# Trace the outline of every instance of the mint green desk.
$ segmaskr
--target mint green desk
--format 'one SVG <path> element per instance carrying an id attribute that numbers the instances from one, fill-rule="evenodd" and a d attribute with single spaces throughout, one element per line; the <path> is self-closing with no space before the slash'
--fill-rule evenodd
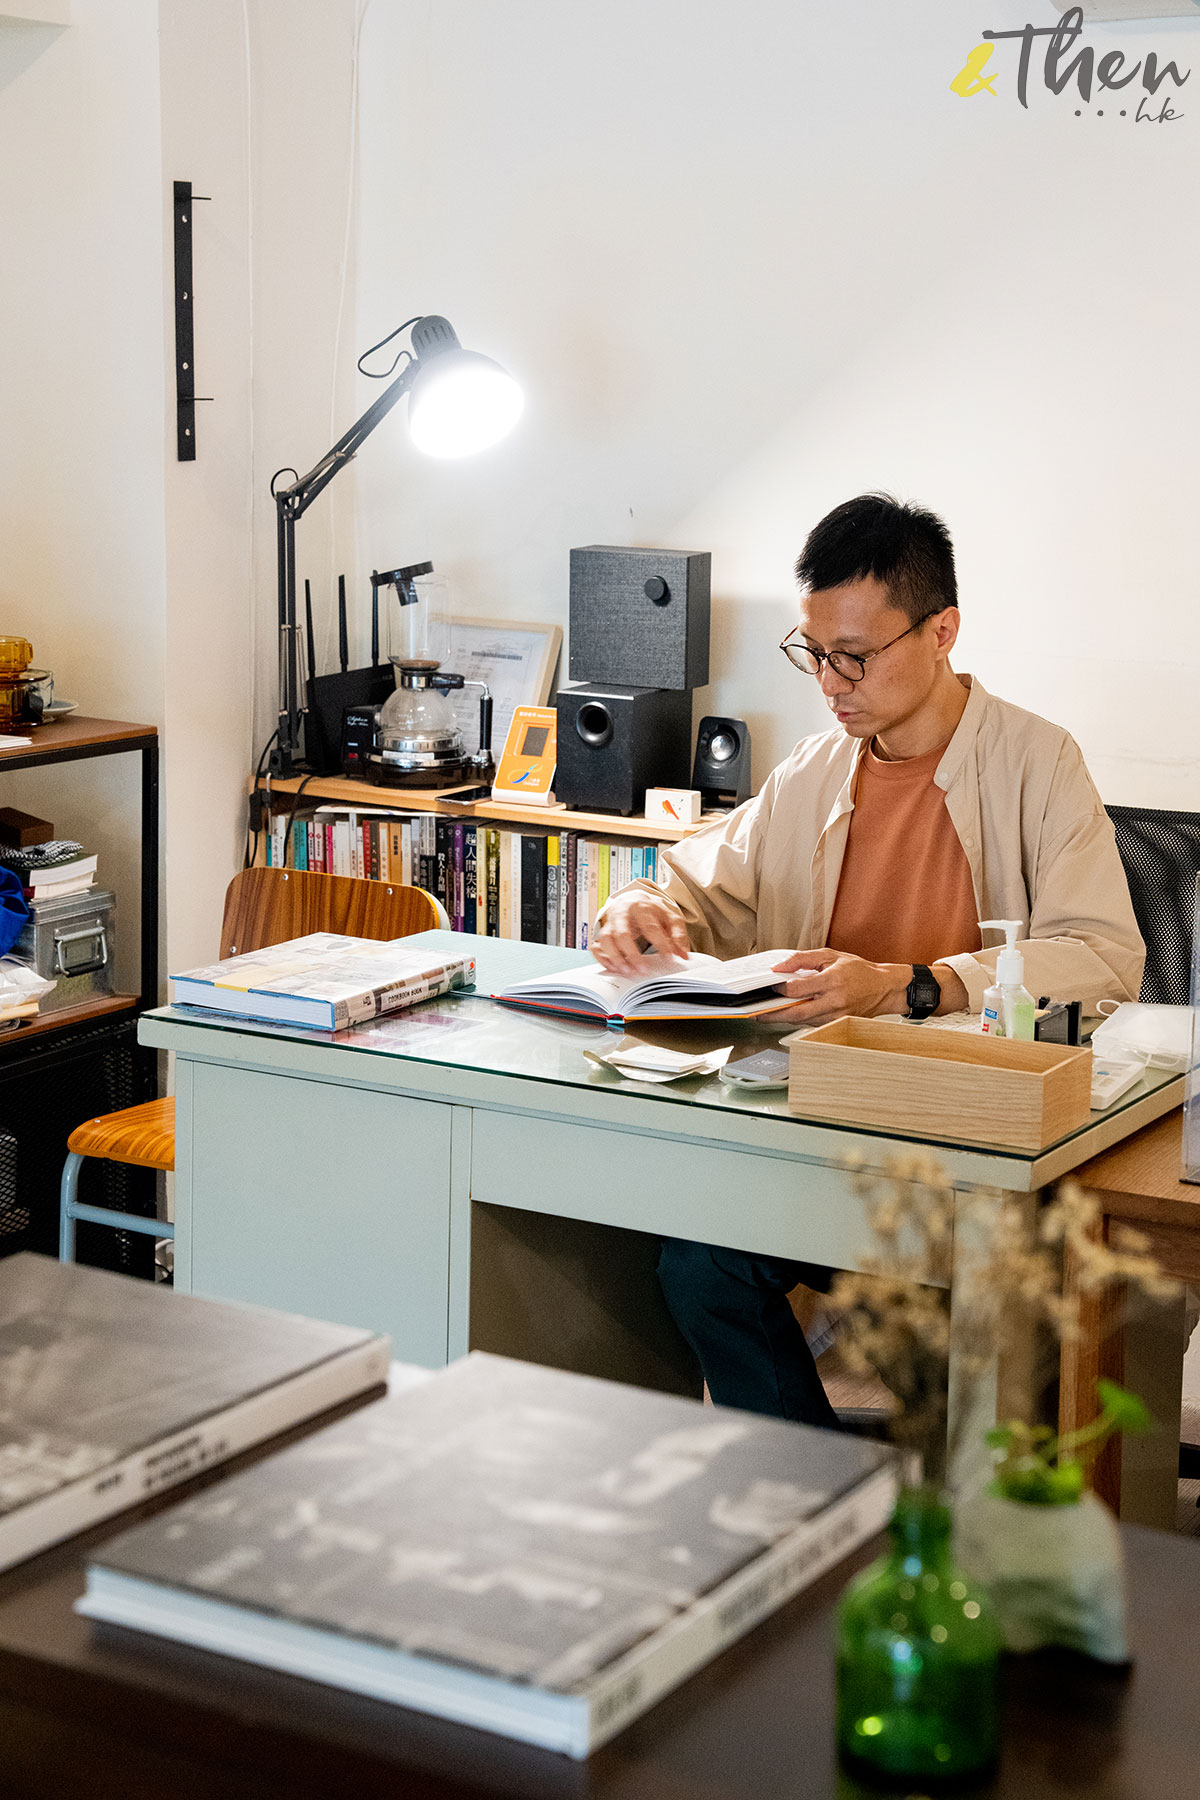
<path id="1" fill-rule="evenodd" d="M 845 1158 L 876 1168 L 913 1141 L 791 1116 L 783 1093 L 747 1096 L 712 1078 L 646 1087 L 591 1065 L 582 1051 L 614 1042 L 610 1031 L 505 1009 L 481 995 L 514 978 L 590 960 L 573 952 L 478 938 L 479 993 L 441 1001 L 331 1040 L 287 1028 L 214 1020 L 171 1007 L 142 1016 L 140 1041 L 174 1053 L 176 1102 L 175 1279 L 179 1288 L 386 1330 L 400 1359 L 436 1366 L 474 1346 L 676 1391 L 695 1391 L 691 1360 L 664 1308 L 653 1273 L 659 1235 L 682 1236 L 853 1269 L 869 1238 Z M 1032 1193 L 1181 1102 L 1180 1077 L 1150 1078 L 1088 1126 L 1036 1156 L 985 1151 L 948 1141 L 937 1148 L 955 1186 Z M 711 1026 L 710 1046 L 754 1029 Z M 462 937 L 429 932 L 430 945 L 462 947 Z"/>

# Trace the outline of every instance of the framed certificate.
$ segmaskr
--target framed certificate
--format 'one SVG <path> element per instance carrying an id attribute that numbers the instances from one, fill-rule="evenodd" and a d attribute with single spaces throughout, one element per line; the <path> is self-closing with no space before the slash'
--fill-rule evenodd
<path id="1" fill-rule="evenodd" d="M 439 619 L 443 669 L 461 674 L 467 680 L 486 682 L 493 697 L 492 749 L 497 762 L 506 744 L 517 706 L 545 706 L 551 697 L 562 641 L 561 626 L 452 616 Z M 447 695 L 465 743 L 473 746 L 478 740 L 479 703 L 477 689 L 463 689 Z"/>

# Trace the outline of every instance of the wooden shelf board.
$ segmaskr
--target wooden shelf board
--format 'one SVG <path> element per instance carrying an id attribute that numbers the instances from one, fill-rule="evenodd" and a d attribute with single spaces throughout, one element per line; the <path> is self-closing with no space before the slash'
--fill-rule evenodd
<path id="1" fill-rule="evenodd" d="M 650 825 L 643 815 L 624 817 L 614 813 L 590 812 L 556 806 L 523 809 L 490 801 L 478 801 L 465 806 L 446 806 L 441 803 L 458 789 L 429 790 L 386 787 L 344 777 L 325 776 L 311 778 L 304 787 L 303 800 L 332 801 L 359 807 L 385 807 L 396 812 L 430 812 L 459 819 L 548 826 L 550 830 L 570 830 L 668 842 L 687 837 L 700 827 Z M 304 777 L 271 778 L 270 793 L 296 794 Z M 709 814 L 701 823 L 707 824 L 715 814 Z M 266 777 L 258 785 L 266 789 Z"/>
<path id="2" fill-rule="evenodd" d="M 60 752 L 76 752 L 93 746 L 157 737 L 156 726 L 103 719 L 73 713 L 65 718 L 40 726 L 28 733 L 32 742 L 27 746 L 0 750 L 0 770 L 30 760 L 46 758 Z M 22 735 L 18 730 L 11 735 Z"/>
<path id="3" fill-rule="evenodd" d="M 140 997 L 132 994 L 112 994 L 99 996 L 71 1007 L 44 1014 L 23 1023 L 15 1030 L 0 1032 L 0 1056 L 13 1047 L 28 1043 L 31 1038 L 43 1036 L 50 1032 L 126 1012 L 135 1012 L 140 1004 Z"/>

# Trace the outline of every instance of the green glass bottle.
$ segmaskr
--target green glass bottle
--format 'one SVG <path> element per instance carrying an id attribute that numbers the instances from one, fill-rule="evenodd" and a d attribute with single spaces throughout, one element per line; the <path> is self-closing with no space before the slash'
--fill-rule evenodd
<path id="1" fill-rule="evenodd" d="M 902 1779 L 945 1790 L 989 1772 L 998 1753 L 997 1675 L 1001 1636 L 989 1599 L 957 1570 L 950 1555 L 951 1516 L 940 1492 L 930 1487 L 911 1487 L 900 1492 L 890 1526 L 892 1551 L 859 1575 L 847 1589 L 839 1607 L 837 1653 L 837 1726 L 839 1751 L 848 1772 L 870 1778 Z"/>

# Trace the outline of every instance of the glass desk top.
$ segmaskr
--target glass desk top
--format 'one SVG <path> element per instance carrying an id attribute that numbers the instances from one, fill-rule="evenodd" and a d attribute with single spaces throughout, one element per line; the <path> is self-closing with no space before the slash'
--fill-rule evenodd
<path id="1" fill-rule="evenodd" d="M 333 1047 L 346 1054 L 405 1059 L 527 1079 L 627 1094 L 651 1104 L 716 1109 L 894 1139 L 905 1134 L 836 1122 L 790 1110 L 786 1089 L 759 1091 L 729 1085 L 717 1075 L 694 1076 L 652 1085 L 623 1076 L 610 1066 L 598 1067 L 583 1052 L 610 1052 L 623 1035 L 615 1029 L 499 1005 L 489 996 L 514 981 L 592 963 L 587 952 L 438 931 L 423 933 L 410 941 L 445 955 L 473 951 L 478 961 L 475 993 L 445 996 L 365 1025 L 331 1033 L 177 1007 L 163 1007 L 146 1016 L 212 1032 L 269 1037 Z M 624 1036 L 685 1051 L 713 1051 L 731 1044 L 760 1049 L 775 1046 L 795 1028 L 762 1020 L 640 1027 Z M 1170 1071 L 1150 1070 L 1109 1109 L 1057 1142 L 1065 1143 L 1105 1118 L 1114 1117 L 1180 1077 Z M 1055 1146 L 1034 1152 L 985 1147 L 990 1154 L 1032 1163 Z M 942 1141 L 963 1149 L 980 1149 L 979 1142 L 947 1135 Z M 913 1142 L 930 1142 L 928 1135 L 913 1133 Z"/>

